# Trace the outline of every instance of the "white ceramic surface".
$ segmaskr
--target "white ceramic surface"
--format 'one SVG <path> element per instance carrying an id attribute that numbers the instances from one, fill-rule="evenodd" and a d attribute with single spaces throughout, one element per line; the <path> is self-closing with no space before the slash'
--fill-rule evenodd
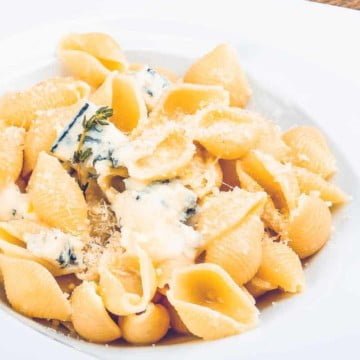
<path id="1" fill-rule="evenodd" d="M 185 29 L 175 28 L 164 35 L 163 30 L 167 24 L 159 21 L 122 18 L 96 22 L 49 27 L 46 32 L 36 31 L 16 37 L 10 42 L 0 43 L 0 54 L 6 54 L 5 59 L 0 60 L 0 92 L 25 86 L 56 73 L 58 69 L 54 56 L 54 48 L 60 36 L 70 30 L 100 30 L 108 32 L 118 39 L 132 60 L 167 66 L 181 72 L 191 59 L 203 53 L 216 43 L 227 40 L 238 48 L 241 59 L 251 78 L 254 91 L 254 97 L 251 107 L 276 120 L 285 128 L 302 123 L 314 123 L 328 133 L 339 163 L 338 183 L 353 196 L 353 201 L 346 207 L 336 212 L 335 219 L 335 231 L 330 243 L 306 265 L 307 290 L 303 294 L 286 299 L 264 309 L 258 328 L 245 334 L 211 342 L 197 341 L 174 345 L 158 345 L 154 347 L 102 346 L 79 341 L 55 332 L 33 321 L 16 314 L 4 304 L 0 303 L 0 333 L 7 331 L 17 321 L 14 346 L 22 345 L 21 334 L 34 338 L 34 344 L 27 351 L 37 351 L 36 344 L 42 344 L 41 352 L 57 358 L 70 355 L 70 358 L 82 358 L 81 353 L 59 345 L 53 339 L 86 353 L 102 358 L 115 359 L 196 359 L 201 357 L 230 359 L 307 358 L 311 359 L 314 354 L 332 359 L 348 353 L 348 358 L 356 358 L 360 353 L 355 345 L 359 334 L 360 313 L 358 307 L 360 299 L 360 289 L 358 282 L 360 267 L 359 181 L 353 169 L 354 164 L 348 164 L 341 151 L 345 139 L 339 139 L 336 135 L 343 118 L 354 116 L 359 95 L 346 84 L 346 99 L 340 99 L 338 103 L 328 103 L 326 94 L 330 91 L 328 84 L 328 74 L 317 68 L 263 45 L 259 45 L 232 33 L 210 33 L 206 29 L 189 26 Z M 298 89 L 300 84 L 303 91 L 312 91 L 313 101 L 304 104 L 299 101 L 302 97 Z M 332 78 L 332 87 L 339 89 L 342 85 L 341 80 Z M 30 333 L 26 326 L 33 327 L 38 332 Z M 353 137 L 352 129 L 348 129 L 349 138 Z M 49 338 L 39 337 L 38 331 Z"/>

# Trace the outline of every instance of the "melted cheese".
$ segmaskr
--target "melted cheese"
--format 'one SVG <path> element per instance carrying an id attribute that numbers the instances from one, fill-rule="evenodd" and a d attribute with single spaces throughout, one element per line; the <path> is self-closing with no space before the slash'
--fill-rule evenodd
<path id="1" fill-rule="evenodd" d="M 138 182 L 126 181 L 127 190 L 122 193 L 117 195 L 116 199 L 112 206 L 119 221 L 122 235 L 121 240 L 121 245 L 128 249 L 138 246 L 142 247 L 155 262 L 159 262 L 180 256 L 185 256 L 194 260 L 196 248 L 200 246 L 201 240 L 200 234 L 184 222 L 194 213 L 196 205 L 196 195 L 177 181 L 157 183 L 141 188 Z"/>

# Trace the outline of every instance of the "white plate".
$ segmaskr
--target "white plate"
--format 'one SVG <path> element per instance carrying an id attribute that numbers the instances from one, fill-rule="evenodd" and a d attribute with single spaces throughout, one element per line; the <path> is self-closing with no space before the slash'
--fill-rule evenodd
<path id="1" fill-rule="evenodd" d="M 142 359 L 151 356 L 158 359 L 210 358 L 221 357 L 228 359 L 300 358 L 313 355 L 334 358 L 338 355 L 346 355 L 346 348 L 355 357 L 360 352 L 355 345 L 358 336 L 360 289 L 358 285 L 360 244 L 358 236 L 360 232 L 359 215 L 360 210 L 359 195 L 359 180 L 340 151 L 340 141 L 331 141 L 339 164 L 339 174 L 336 179 L 340 186 L 353 196 L 353 201 L 347 206 L 337 211 L 334 217 L 335 231 L 328 245 L 306 265 L 307 289 L 303 294 L 286 299 L 264 309 L 259 326 L 254 330 L 242 335 L 211 342 L 196 341 L 173 345 L 158 345 L 154 347 L 104 346 L 84 342 L 62 335 L 16 313 L 3 303 L 0 304 L 0 334 L 14 328 L 14 344 L 20 345 L 23 341 L 18 334 L 29 334 L 27 326 L 47 336 L 42 337 L 34 331 L 29 342 L 24 340 L 27 347 L 24 353 L 35 352 L 41 347 L 41 354 L 58 358 L 69 355 L 69 348 L 57 345 L 52 339 L 86 353 L 109 359 Z M 211 33 L 203 28 L 190 27 L 184 28 L 173 27 L 164 36 L 162 30 L 166 24 L 158 21 L 130 19 L 122 19 L 49 27 L 45 31 L 39 30 L 16 37 L 0 44 L 0 54 L 5 54 L 0 60 L 1 93 L 6 90 L 24 87 L 58 72 L 58 66 L 54 57 L 54 48 L 60 36 L 69 31 L 102 30 L 115 36 L 127 51 L 131 60 L 166 66 L 182 72 L 191 59 L 203 53 L 216 43 L 227 40 L 238 48 L 241 59 L 251 78 L 255 96 L 250 106 L 279 122 L 283 128 L 302 123 L 314 123 L 331 135 L 340 130 L 336 114 L 341 110 L 344 117 L 357 107 L 356 96 L 348 86 L 344 91 L 352 108 L 340 109 L 341 104 L 328 104 L 324 99 L 329 89 L 324 82 L 325 76 L 321 71 L 286 55 L 231 34 Z M 303 91 L 311 87 L 315 98 L 311 106 L 297 103 L 298 96 L 287 76 L 294 78 L 294 68 L 300 77 L 305 74 L 314 81 L 303 85 Z M 333 82 L 333 88 L 341 88 L 341 81 Z M 71 355 L 80 359 L 80 352 Z M 349 128 L 349 137 L 354 136 Z"/>

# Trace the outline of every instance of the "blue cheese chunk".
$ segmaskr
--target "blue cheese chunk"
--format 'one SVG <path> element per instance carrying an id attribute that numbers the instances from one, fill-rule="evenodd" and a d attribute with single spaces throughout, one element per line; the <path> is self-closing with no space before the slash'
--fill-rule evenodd
<path id="1" fill-rule="evenodd" d="M 35 255 L 51 262 L 61 268 L 76 267 L 80 267 L 82 263 L 82 252 L 81 252 L 83 245 L 82 241 L 78 237 L 68 234 L 66 234 L 57 229 L 50 229 L 36 234 L 25 233 L 24 238 L 28 250 Z"/>
<path id="2" fill-rule="evenodd" d="M 152 110 L 155 105 L 163 94 L 166 89 L 170 86 L 170 82 L 153 69 L 147 66 L 139 71 L 133 73 L 135 80 L 141 90 L 146 104 L 149 110 Z"/>
<path id="3" fill-rule="evenodd" d="M 112 205 L 114 211 L 118 219 L 121 230 L 121 245 L 127 249 L 130 249 L 135 246 L 139 246 L 147 252 L 154 262 L 159 262 L 181 256 L 194 260 L 196 253 L 196 249 L 201 245 L 201 235 L 186 223 L 188 218 L 194 214 L 196 210 L 196 202 L 197 198 L 194 192 L 190 190 L 177 181 L 173 181 L 157 182 L 141 188 L 139 183 L 130 179 L 125 181 L 127 190 L 117 195 L 115 200 Z"/>
<path id="4" fill-rule="evenodd" d="M 51 148 L 51 152 L 62 161 L 76 164 L 80 160 L 76 158 L 79 153 L 87 154 L 81 162 L 84 167 L 88 169 L 95 169 L 97 173 L 106 172 L 107 169 L 120 167 L 124 164 L 121 160 L 121 153 L 123 148 L 127 147 L 129 142 L 128 137 L 115 127 L 112 123 L 107 121 L 103 124 L 99 124 L 89 129 L 85 129 L 84 122 L 92 117 L 100 107 L 88 102 L 83 105 L 73 120 L 63 129 Z M 83 136 L 83 144 L 79 142 Z"/>

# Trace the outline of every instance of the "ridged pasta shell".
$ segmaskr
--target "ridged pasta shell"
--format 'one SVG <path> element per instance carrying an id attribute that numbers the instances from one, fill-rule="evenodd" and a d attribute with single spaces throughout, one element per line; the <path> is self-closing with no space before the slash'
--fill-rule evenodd
<path id="1" fill-rule="evenodd" d="M 205 339 L 215 339 L 240 333 L 249 329 L 257 324 L 258 311 L 254 304 L 254 300 L 241 288 L 237 286 L 230 276 L 220 266 L 213 264 L 197 264 L 184 269 L 176 273 L 170 284 L 170 289 L 167 293 L 168 299 L 178 313 L 181 319 L 192 334 Z"/>
<path id="2" fill-rule="evenodd" d="M 247 216 L 253 214 L 261 214 L 266 200 L 266 195 L 264 192 L 252 193 L 246 191 L 235 187 L 232 191 L 226 192 L 222 192 L 206 200 L 203 205 L 196 214 L 192 217 L 191 222 L 194 225 L 195 229 L 201 233 L 203 237 L 205 247 L 213 240 L 236 226 Z"/>
<path id="3" fill-rule="evenodd" d="M 56 319 L 64 321 L 69 321 L 71 314 L 71 307 L 68 301 L 53 277 L 49 271 L 38 263 L 32 261 L 0 255 L 0 265 L 4 281 L 5 290 L 7 298 L 13 308 L 17 311 L 27 316 L 32 317 L 48 319 Z"/>
<path id="4" fill-rule="evenodd" d="M 294 293 L 302 291 L 305 286 L 305 282 L 304 275 L 300 260 L 297 254 L 287 245 L 281 242 L 275 242 L 270 239 L 264 239 L 262 249 L 262 261 L 256 277 L 258 277 L 274 286 L 282 288 L 284 291 Z"/>
<path id="5" fill-rule="evenodd" d="M 250 148 L 254 147 L 258 138 L 259 130 L 257 125 L 253 120 L 250 112 L 241 110 L 240 108 L 213 105 L 203 109 L 196 114 L 197 120 L 197 127 L 195 139 L 209 151 L 213 155 L 219 158 L 231 160 L 240 158 L 246 154 Z"/>
<path id="6" fill-rule="evenodd" d="M 84 281 L 83 283 L 74 289 L 71 298 L 72 313 L 71 320 L 76 331 L 79 335 L 88 340 L 99 343 L 108 343 L 121 337 L 121 331 L 120 329 L 107 312 L 101 298 L 97 293 L 97 285 L 93 282 Z"/>
<path id="7" fill-rule="evenodd" d="M 36 213 L 43 222 L 51 226 L 70 233 L 77 234 L 82 233 L 87 230 L 88 223 L 87 214 L 87 206 L 83 194 L 74 179 L 65 170 L 57 159 L 43 152 L 40 152 L 37 163 L 30 180 L 28 190 L 32 204 Z"/>
<path id="8" fill-rule="evenodd" d="M 132 76 L 114 72 L 109 74 L 102 85 L 91 95 L 90 100 L 97 105 L 103 105 L 110 106 L 113 110 L 113 115 L 110 120 L 122 131 L 129 132 L 147 119 L 147 109 L 140 90 Z"/>
<path id="9" fill-rule="evenodd" d="M 241 167 L 270 195 L 276 207 L 284 212 L 290 212 L 294 207 L 295 209 L 300 192 L 296 177 L 289 165 L 282 164 L 270 155 L 257 151 L 252 151 L 242 160 Z"/>
<path id="10" fill-rule="evenodd" d="M 43 151 L 48 152 L 56 139 L 58 135 L 58 130 L 64 128 L 67 123 L 74 117 L 79 108 L 80 104 L 76 104 L 71 106 L 58 108 L 45 111 L 37 112 L 36 116 L 25 136 L 24 157 L 24 168 L 22 173 L 24 177 L 32 171 L 36 164 L 39 153 Z"/>
<path id="11" fill-rule="evenodd" d="M 301 195 L 297 208 L 293 210 L 290 216 L 287 232 L 287 236 L 289 239 L 289 246 L 298 254 L 300 258 L 305 258 L 313 254 L 323 247 L 326 242 L 330 237 L 332 220 L 330 211 L 326 203 L 322 200 L 315 196 Z"/>
<path id="12" fill-rule="evenodd" d="M 277 288 L 277 286 L 275 286 L 268 282 L 256 276 L 255 276 L 246 284 L 246 288 L 253 297 L 257 298 L 261 296 L 267 292 L 273 290 Z"/>
<path id="13" fill-rule="evenodd" d="M 324 179 L 319 175 L 312 172 L 304 168 L 298 167 L 293 167 L 300 189 L 302 193 L 309 194 L 313 192 L 318 192 L 320 197 L 325 201 L 330 202 L 333 204 L 339 204 L 347 202 L 349 198 L 339 187 L 334 184 L 329 182 Z"/>
<path id="14" fill-rule="evenodd" d="M 306 168 L 311 171 L 320 175 L 326 179 L 335 173 L 337 169 L 336 165 L 336 161 L 328 146 L 325 138 L 319 130 L 313 127 L 307 126 L 298 126 L 300 127 L 295 127 L 287 131 L 283 134 L 283 138 L 286 143 L 291 149 L 291 160 L 294 165 Z"/>
<path id="15" fill-rule="evenodd" d="M 210 52 L 205 55 L 190 66 L 184 77 L 184 81 L 190 83 L 212 85 L 220 85 L 230 92 L 231 105 L 234 106 L 245 107 L 251 95 L 251 91 L 245 74 L 239 62 L 236 50 L 228 44 L 221 44 L 216 47 Z"/>
<path id="16" fill-rule="evenodd" d="M 89 85 L 81 81 L 77 81 L 66 77 L 56 77 L 39 83 L 24 91 L 7 93 L 0 98 L 0 118 L 4 119 L 9 125 L 23 127 L 27 130 L 36 116 L 36 112 L 40 110 L 47 110 L 76 104 L 78 101 L 87 97 L 90 91 Z"/>
<path id="17" fill-rule="evenodd" d="M 100 33 L 84 33 L 80 34 L 72 33 L 63 38 L 59 45 L 58 52 L 59 59 L 71 74 L 87 82 L 95 87 L 99 86 L 104 80 L 110 71 L 116 70 L 121 72 L 126 71 L 128 65 L 119 45 L 115 40 L 106 34 Z"/>
<path id="18" fill-rule="evenodd" d="M 286 221 L 283 215 L 276 208 L 270 196 L 268 196 L 264 208 L 261 218 L 264 222 L 266 226 L 274 231 L 279 234 L 282 233 L 286 224 Z M 249 175 L 244 171 L 242 166 L 241 161 L 236 161 L 236 171 L 241 188 L 247 191 L 254 192 L 264 191 L 264 189 Z"/>
<path id="19" fill-rule="evenodd" d="M 242 285 L 254 277 L 260 265 L 262 256 L 262 247 L 261 243 L 264 233 L 264 226 L 258 215 L 253 215 L 247 217 L 238 225 L 213 241 L 206 247 L 206 254 L 205 261 L 219 265 L 230 274 L 233 279 L 238 285 Z"/>
<path id="20" fill-rule="evenodd" d="M 99 290 L 104 302 L 106 308 L 111 312 L 117 315 L 127 315 L 144 311 L 156 292 L 156 275 L 151 261 L 147 254 L 142 249 L 138 249 L 133 253 L 105 253 L 100 263 L 99 271 L 100 277 Z"/>
<path id="21" fill-rule="evenodd" d="M 161 340 L 166 335 L 170 325 L 170 318 L 167 310 L 163 305 L 150 303 L 142 314 L 132 314 L 119 319 L 119 323 L 124 339 L 130 343 L 140 345 L 145 345 L 154 344 Z"/>
<path id="22" fill-rule="evenodd" d="M 216 158 L 207 153 L 207 151 L 197 147 L 197 150 L 193 158 L 189 163 L 180 173 L 178 177 L 182 184 L 188 187 L 192 190 L 197 194 L 198 198 L 202 198 L 220 187 L 222 182 L 222 174 L 219 163 Z"/>
<path id="23" fill-rule="evenodd" d="M 146 180 L 150 181 L 173 178 L 180 174 L 182 170 L 191 160 L 195 152 L 195 147 L 192 142 L 191 138 L 188 137 L 183 129 L 172 123 L 150 129 L 146 131 L 133 142 L 132 154 L 126 165 L 130 176 L 139 180 Z"/>

